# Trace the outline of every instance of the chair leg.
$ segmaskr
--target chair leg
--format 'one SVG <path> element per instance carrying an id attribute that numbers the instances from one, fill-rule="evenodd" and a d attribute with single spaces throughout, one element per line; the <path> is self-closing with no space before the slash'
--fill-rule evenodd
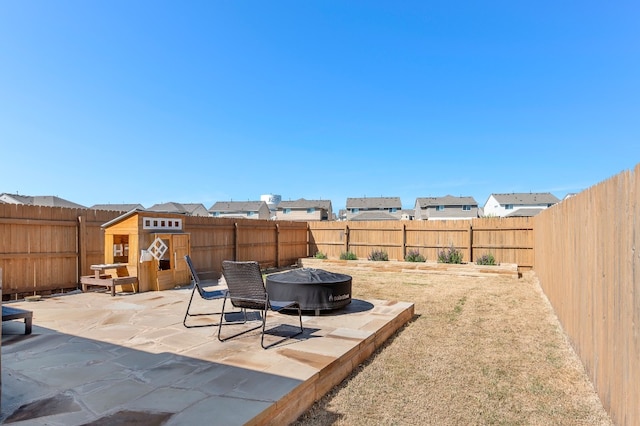
<path id="1" fill-rule="evenodd" d="M 265 332 L 267 315 L 268 309 L 268 302 L 265 302 L 265 307 L 263 311 L 263 321 L 262 325 L 261 342 L 261 346 L 265 349 L 269 347 L 271 345 L 269 345 L 265 347 L 264 342 L 264 336 Z"/>
<path id="2" fill-rule="evenodd" d="M 183 324 L 186 328 L 190 328 L 194 326 L 189 326 L 186 324 L 187 318 L 188 316 L 192 316 L 189 314 L 189 310 L 196 290 L 195 283 L 190 297 L 190 298 L 186 312 L 183 320 Z"/>
<path id="3" fill-rule="evenodd" d="M 195 283 L 192 292 L 188 305 L 183 321 L 184 327 L 189 328 L 209 327 L 218 325 L 218 323 L 214 323 L 193 325 L 187 325 L 187 317 L 208 316 L 217 315 L 221 313 L 219 312 L 197 313 L 196 314 L 190 313 L 190 307 L 197 289 L 196 288 Z M 247 321 L 246 316 L 246 310 L 244 313 L 244 324 Z M 213 298 L 208 300 L 214 300 Z"/>
<path id="4" fill-rule="evenodd" d="M 296 305 L 299 317 L 300 327 L 300 331 L 288 336 L 283 339 L 279 341 L 266 346 L 264 344 L 264 337 L 266 325 L 266 318 L 268 309 L 266 306 L 265 309 L 263 319 L 263 324 L 261 342 L 261 346 L 266 349 L 279 343 L 286 340 L 299 335 L 304 332 L 301 316 L 301 309 L 299 303 L 296 303 Z"/>
<path id="5" fill-rule="evenodd" d="M 297 334 L 303 333 L 304 331 L 302 322 L 301 313 L 301 308 L 299 304 L 296 306 L 298 307 L 298 311 L 300 327 L 300 332 Z"/>
<path id="6" fill-rule="evenodd" d="M 225 307 L 226 305 L 227 297 L 226 294 L 223 303 L 222 310 L 220 314 L 220 319 L 218 323 L 218 341 L 224 342 L 235 337 L 239 336 L 254 330 L 260 328 L 260 325 L 257 326 L 223 338 L 221 336 L 221 331 L 224 320 Z M 244 315 L 244 322 L 228 322 L 224 325 L 232 325 L 245 324 L 247 321 L 246 309 L 242 307 L 242 311 Z"/>

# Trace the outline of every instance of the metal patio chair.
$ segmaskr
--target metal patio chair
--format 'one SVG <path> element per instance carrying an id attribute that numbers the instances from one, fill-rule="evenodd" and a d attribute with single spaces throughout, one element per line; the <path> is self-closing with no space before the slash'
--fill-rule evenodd
<path id="1" fill-rule="evenodd" d="M 228 290 L 217 290 L 209 291 L 205 290 L 199 277 L 194 267 L 191 259 L 189 255 L 185 255 L 184 258 L 188 266 L 193 282 L 193 288 L 187 309 L 184 317 L 183 324 L 186 328 L 217 326 L 218 323 L 197 324 L 191 325 L 187 325 L 187 318 L 189 317 L 208 316 L 221 314 L 221 312 L 197 313 L 191 313 L 190 309 L 196 290 L 202 299 L 209 301 L 224 299 Z M 246 322 L 246 311 L 243 310 L 244 318 L 244 322 Z"/>
<path id="2" fill-rule="evenodd" d="M 262 327 L 261 338 L 261 346 L 266 349 L 281 341 L 265 346 L 264 337 L 268 310 L 276 312 L 286 309 L 297 309 L 301 329 L 294 334 L 286 336 L 283 341 L 298 335 L 304 332 L 302 321 L 300 304 L 296 301 L 275 301 L 270 299 L 264 283 L 258 262 L 252 261 L 223 261 L 223 275 L 227 283 L 228 291 L 224 298 L 221 316 L 218 327 L 218 339 L 222 342 Z M 256 310 L 261 311 L 262 323 L 227 337 L 221 337 L 221 332 L 224 319 L 224 310 L 228 299 L 235 308 Z M 228 322 L 224 325 L 232 324 Z"/>

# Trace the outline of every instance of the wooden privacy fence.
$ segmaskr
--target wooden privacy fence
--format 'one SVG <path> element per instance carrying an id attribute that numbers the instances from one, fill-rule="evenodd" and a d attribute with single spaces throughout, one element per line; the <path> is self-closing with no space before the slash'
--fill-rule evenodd
<path id="1" fill-rule="evenodd" d="M 104 239 L 100 225 L 115 217 L 118 213 L 94 210 L 33 206 L 0 203 L 0 267 L 3 271 L 3 299 L 8 299 L 12 295 L 27 293 L 48 293 L 77 287 L 81 271 L 89 273 L 89 264 L 103 262 Z"/>
<path id="2" fill-rule="evenodd" d="M 299 258 L 308 256 L 307 245 L 307 222 L 294 222 L 240 219 L 197 217 L 187 216 L 185 220 L 185 232 L 190 233 L 191 247 L 191 257 L 199 269 L 215 271 L 221 271 L 222 260 L 254 260 L 259 262 L 262 268 L 290 266 L 297 263 Z"/>
<path id="3" fill-rule="evenodd" d="M 190 234 L 191 255 L 198 269 L 220 271 L 223 259 L 257 260 L 263 268 L 288 266 L 296 263 L 300 259 L 321 251 L 337 259 L 342 251 L 353 251 L 360 259 L 365 259 L 373 249 L 386 250 L 391 259 L 403 260 L 408 250 L 417 250 L 431 260 L 436 260 L 440 250 L 453 246 L 463 252 L 463 261 L 473 261 L 482 254 L 492 253 L 498 262 L 518 264 L 521 269 L 529 269 L 533 264 L 532 227 L 530 218 L 496 219 L 478 219 L 469 221 L 309 222 L 274 221 L 184 216 L 184 231 Z M 0 204 L 0 266 L 4 271 L 4 299 L 26 294 L 45 294 L 78 287 L 79 276 L 92 274 L 90 265 L 105 262 L 103 225 L 124 212 Z"/>
<path id="4" fill-rule="evenodd" d="M 103 225 L 124 212 L 32 206 L 0 203 L 0 267 L 3 271 L 4 286 L 2 296 L 6 300 L 30 294 L 48 294 L 78 288 L 80 276 L 94 274 L 89 265 L 105 263 Z M 185 216 L 184 231 L 190 234 L 192 258 L 199 269 L 220 271 L 223 259 L 258 260 L 263 268 L 287 266 L 297 263 L 298 259 L 307 256 L 307 224 L 303 222 L 293 222 L 214 218 Z"/>
<path id="5" fill-rule="evenodd" d="M 516 263 L 522 271 L 533 267 L 533 218 L 519 217 L 517 218 L 486 218 L 470 220 L 428 221 L 309 222 L 309 252 L 311 256 L 321 252 L 331 258 L 337 258 L 344 252 L 352 252 L 360 259 L 366 259 L 373 250 L 384 250 L 392 260 L 403 260 L 410 250 L 416 250 L 429 260 L 436 261 L 440 251 L 452 247 L 462 252 L 464 262 L 475 262 L 481 255 L 491 253 L 499 263 Z"/>
<path id="6" fill-rule="evenodd" d="M 640 425 L 640 164 L 632 172 L 626 171 L 570 198 L 535 217 L 535 270 L 541 284 L 575 350 L 582 362 L 603 404 L 616 425 Z"/>

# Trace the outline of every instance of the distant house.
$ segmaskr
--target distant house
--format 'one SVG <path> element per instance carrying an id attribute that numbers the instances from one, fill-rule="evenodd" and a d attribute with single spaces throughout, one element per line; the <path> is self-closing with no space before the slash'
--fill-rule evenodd
<path id="1" fill-rule="evenodd" d="M 89 209 L 100 210 L 127 212 L 134 210 L 144 210 L 144 206 L 140 204 L 96 204 L 92 206 Z"/>
<path id="2" fill-rule="evenodd" d="M 416 199 L 415 210 L 415 216 L 417 220 L 456 220 L 477 218 L 479 214 L 478 202 L 472 197 L 458 197 L 448 195 L 441 197 L 424 197 Z"/>
<path id="3" fill-rule="evenodd" d="M 209 209 L 209 213 L 214 217 L 226 217 L 270 220 L 271 216 L 269 208 L 265 201 L 246 201 L 242 202 L 236 201 L 218 201 Z"/>
<path id="4" fill-rule="evenodd" d="M 348 220 L 355 221 L 397 221 L 401 219 L 399 215 L 390 213 L 383 211 L 364 211 L 353 216 Z"/>
<path id="5" fill-rule="evenodd" d="M 281 220 L 305 221 L 332 220 L 333 217 L 332 204 L 330 200 L 307 200 L 303 198 L 293 201 L 281 201 L 278 205 L 276 211 L 276 219 Z"/>
<path id="6" fill-rule="evenodd" d="M 491 194 L 488 198 L 484 206 L 484 216 L 510 217 L 519 216 L 534 216 L 543 210 L 561 201 L 557 197 L 550 193 L 508 193 L 506 194 Z"/>
<path id="7" fill-rule="evenodd" d="M 400 212 L 400 219 L 403 220 L 415 220 L 415 210 L 411 209 L 402 209 Z"/>
<path id="8" fill-rule="evenodd" d="M 354 217 L 366 212 L 381 212 L 389 214 L 397 219 L 401 218 L 402 203 L 399 197 L 367 197 L 363 198 L 347 198 L 346 205 L 347 214 L 346 219 L 352 221 Z"/>
<path id="9" fill-rule="evenodd" d="M 85 206 L 54 196 L 29 196 L 16 194 L 2 193 L 0 196 L 0 201 L 11 204 L 31 205 L 53 207 L 78 208 L 86 209 Z"/>
<path id="10" fill-rule="evenodd" d="M 145 210 L 150 211 L 170 213 L 175 213 L 186 214 L 192 216 L 199 216 L 208 217 L 210 216 L 209 212 L 203 204 L 195 203 L 186 203 L 168 202 L 166 203 L 156 204 Z"/>

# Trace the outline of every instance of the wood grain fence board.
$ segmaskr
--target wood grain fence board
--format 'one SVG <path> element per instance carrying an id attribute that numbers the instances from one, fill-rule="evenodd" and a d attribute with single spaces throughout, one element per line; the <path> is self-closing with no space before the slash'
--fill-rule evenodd
<path id="1" fill-rule="evenodd" d="M 354 252 L 358 258 L 367 258 L 373 249 L 386 250 L 391 260 L 403 260 L 409 250 L 416 250 L 428 259 L 437 260 L 440 251 L 453 247 L 461 251 L 465 262 L 473 262 L 483 254 L 491 252 L 500 263 L 517 263 L 522 269 L 530 269 L 533 264 L 533 222 L 527 218 L 502 218 L 493 220 L 453 221 L 423 221 L 339 222 L 327 223 L 309 222 L 309 252 L 311 256 L 319 251 L 331 258 L 338 258 L 340 254 L 348 250 Z"/>
<path id="2" fill-rule="evenodd" d="M 587 372 L 603 404 L 616 424 L 640 425 L 640 309 L 640 205 L 639 201 L 640 169 L 640 164 L 632 171 L 625 171 L 580 193 L 535 216 L 534 268 L 544 291 Z"/>
<path id="3" fill-rule="evenodd" d="M 2 203 L 0 207 L 0 264 L 4 269 L 6 290 L 4 294 L 8 297 L 15 294 L 41 292 L 49 292 L 77 287 L 78 279 L 81 270 L 80 255 L 81 239 L 87 258 L 96 259 L 92 263 L 102 263 L 104 249 L 101 239 L 102 232 L 100 226 L 115 217 L 118 213 L 79 209 L 19 205 Z M 85 235 L 80 235 L 79 226 L 86 219 Z"/>

